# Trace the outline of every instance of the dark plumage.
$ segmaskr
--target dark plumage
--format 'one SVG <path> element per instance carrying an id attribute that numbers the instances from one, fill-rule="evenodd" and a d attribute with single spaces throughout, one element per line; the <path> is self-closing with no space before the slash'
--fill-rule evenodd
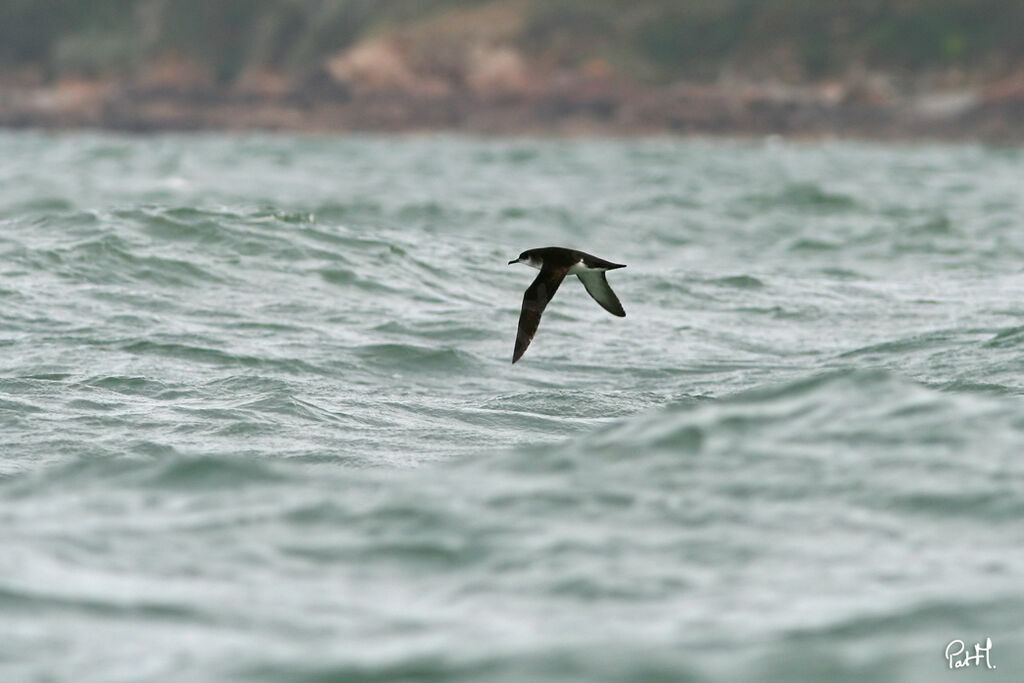
<path id="1" fill-rule="evenodd" d="M 524 251 L 517 259 L 511 260 L 509 264 L 524 263 L 541 271 L 524 294 L 512 363 L 519 360 L 528 347 L 536 332 L 542 313 L 566 276 L 572 274 L 577 275 L 589 294 L 608 312 L 619 317 L 625 317 L 625 312 L 617 297 L 610 287 L 605 276 L 605 271 L 626 267 L 580 251 L 557 247 L 547 247 Z"/>

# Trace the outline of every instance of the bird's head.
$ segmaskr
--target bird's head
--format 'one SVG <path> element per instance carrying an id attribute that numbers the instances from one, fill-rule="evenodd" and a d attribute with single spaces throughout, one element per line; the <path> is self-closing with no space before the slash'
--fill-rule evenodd
<path id="1" fill-rule="evenodd" d="M 536 250 L 528 250 L 521 253 L 518 258 L 509 261 L 509 265 L 520 263 L 539 269 L 542 267 L 543 261 L 536 252 Z"/>

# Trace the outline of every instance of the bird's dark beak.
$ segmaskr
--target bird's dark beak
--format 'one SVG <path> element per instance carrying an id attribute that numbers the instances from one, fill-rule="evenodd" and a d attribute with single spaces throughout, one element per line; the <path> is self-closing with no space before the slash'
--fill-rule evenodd
<path id="1" fill-rule="evenodd" d="M 511 265 L 519 262 L 518 258 L 513 260 L 508 261 L 508 265 Z"/>

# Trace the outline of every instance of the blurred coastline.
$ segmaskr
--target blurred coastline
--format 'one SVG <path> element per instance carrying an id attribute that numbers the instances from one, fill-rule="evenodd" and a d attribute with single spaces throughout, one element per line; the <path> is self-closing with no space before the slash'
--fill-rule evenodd
<path id="1" fill-rule="evenodd" d="M 658 133 L 968 139 L 1024 141 L 1024 44 L 1017 29 L 1024 24 L 1024 4 L 1010 0 L 911 0 L 889 3 L 867 1 L 638 0 L 627 5 L 606 0 L 499 0 L 487 1 L 427 0 L 180 0 L 7 0 L 0 4 L 0 127 L 90 128 L 132 131 L 246 129 L 325 131 L 412 131 L 457 130 L 486 134 L 647 134 Z"/>

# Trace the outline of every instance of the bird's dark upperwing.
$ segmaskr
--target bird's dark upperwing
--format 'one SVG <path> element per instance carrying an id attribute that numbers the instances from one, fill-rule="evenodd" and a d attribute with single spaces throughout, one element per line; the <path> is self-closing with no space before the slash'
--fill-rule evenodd
<path id="1" fill-rule="evenodd" d="M 594 271 L 578 273 L 578 277 L 592 298 L 596 301 L 606 310 L 614 315 L 621 317 L 626 315 L 620 302 L 608 283 L 604 271 Z"/>
<path id="2" fill-rule="evenodd" d="M 524 294 L 513 358 L 513 363 L 517 362 L 529 346 L 537 330 L 542 313 L 562 282 L 568 271 L 568 267 L 558 267 L 560 268 L 542 269 L 531 285 L 527 289 Z"/>

